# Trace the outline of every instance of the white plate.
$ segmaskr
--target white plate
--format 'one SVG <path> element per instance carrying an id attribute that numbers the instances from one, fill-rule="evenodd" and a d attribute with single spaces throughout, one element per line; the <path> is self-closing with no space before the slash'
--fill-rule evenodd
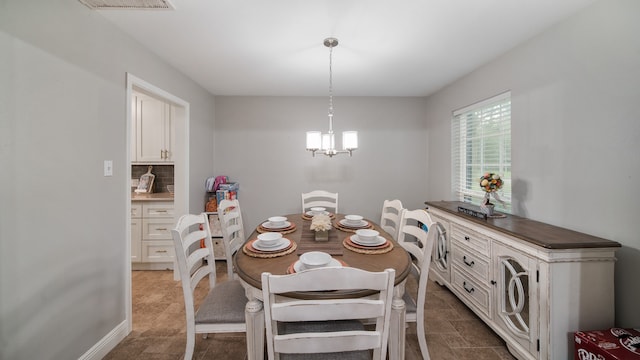
<path id="1" fill-rule="evenodd" d="M 368 222 L 364 220 L 360 220 L 360 223 L 356 225 L 350 224 L 346 219 L 342 219 L 338 222 L 342 225 L 346 227 L 358 228 L 359 227 L 364 227 L 368 226 Z"/>
<path id="2" fill-rule="evenodd" d="M 353 243 L 363 246 L 367 246 L 372 247 L 383 245 L 387 240 L 383 237 L 382 236 L 378 236 L 376 240 L 372 242 L 362 242 L 357 235 L 352 235 L 350 238 Z"/>
<path id="3" fill-rule="evenodd" d="M 281 241 L 274 246 L 269 247 L 265 247 L 260 245 L 260 241 L 254 241 L 252 245 L 256 250 L 263 251 L 272 252 L 281 250 L 285 249 L 291 244 L 290 240 L 286 238 L 282 238 Z"/>
<path id="4" fill-rule="evenodd" d="M 313 212 L 311 211 L 307 211 L 306 214 L 308 216 L 314 216 Z M 326 211 L 325 210 L 323 214 L 326 215 L 330 215 L 330 212 Z"/>
<path id="5" fill-rule="evenodd" d="M 267 229 L 280 229 L 287 228 L 291 226 L 291 222 L 287 221 L 284 222 L 284 225 L 279 226 L 275 226 L 271 224 L 272 223 L 268 221 L 263 223 L 262 224 L 261 226 Z"/>
<path id="6" fill-rule="evenodd" d="M 309 270 L 305 268 L 304 268 L 303 264 L 299 261 L 296 261 L 293 266 L 295 272 L 299 272 L 305 270 Z M 332 258 L 328 265 L 325 267 L 342 267 L 342 263 L 341 262 L 337 260 Z"/>

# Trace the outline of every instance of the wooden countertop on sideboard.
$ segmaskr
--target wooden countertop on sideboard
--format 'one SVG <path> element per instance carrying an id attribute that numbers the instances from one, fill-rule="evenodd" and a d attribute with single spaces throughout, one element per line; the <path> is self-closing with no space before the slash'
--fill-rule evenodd
<path id="1" fill-rule="evenodd" d="M 503 214 L 507 217 L 499 218 L 488 218 L 485 220 L 468 215 L 458 211 L 458 206 L 480 212 L 480 207 L 468 203 L 453 201 L 426 201 L 427 208 L 431 207 L 460 217 L 468 221 L 486 226 L 491 229 L 514 237 L 544 248 L 551 249 L 599 248 L 606 248 L 621 247 L 621 245 L 617 242 L 575 231 L 513 215 Z"/>
<path id="2" fill-rule="evenodd" d="M 158 193 L 138 193 L 132 192 L 131 197 L 131 201 L 174 201 L 174 195 L 168 192 Z"/>

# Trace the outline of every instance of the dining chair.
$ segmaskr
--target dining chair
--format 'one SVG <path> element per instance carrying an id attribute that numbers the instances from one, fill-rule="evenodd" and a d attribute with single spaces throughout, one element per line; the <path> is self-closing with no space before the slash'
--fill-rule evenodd
<path id="1" fill-rule="evenodd" d="M 238 200 L 228 200 L 224 199 L 218 205 L 218 211 L 217 211 L 222 233 L 225 252 L 225 256 L 227 268 L 227 274 L 230 279 L 235 278 L 235 273 L 233 267 L 233 256 L 242 246 L 246 239 L 244 231 L 241 208 Z"/>
<path id="2" fill-rule="evenodd" d="M 381 272 L 372 272 L 350 267 L 327 267 L 308 270 L 288 275 L 273 275 L 266 272 L 262 274 L 262 286 L 266 331 L 268 360 L 281 359 L 326 359 L 330 358 L 351 359 L 371 359 L 382 360 L 386 356 L 390 322 L 391 305 L 395 275 L 395 270 L 387 269 Z M 284 298 L 281 294 L 297 292 L 320 292 L 356 289 L 373 290 L 372 296 L 361 298 L 331 298 L 311 300 Z M 365 328 L 361 320 L 375 319 L 375 326 Z"/>
<path id="3" fill-rule="evenodd" d="M 338 193 L 332 193 L 327 191 L 321 190 L 315 190 L 310 192 L 301 194 L 302 202 L 302 212 L 305 213 L 312 207 L 325 207 L 329 211 L 334 213 L 338 213 Z"/>
<path id="4" fill-rule="evenodd" d="M 397 199 L 393 200 L 384 200 L 382 210 L 381 218 L 380 223 L 380 227 L 392 236 L 394 240 L 398 240 L 398 234 L 401 217 L 404 209 L 401 201 Z"/>
<path id="5" fill-rule="evenodd" d="M 208 333 L 229 332 L 246 332 L 245 313 L 245 307 L 247 300 L 244 289 L 238 280 L 230 279 L 220 283 L 216 282 L 216 272 L 212 241 L 207 214 L 198 215 L 188 214 L 180 217 L 175 228 L 171 230 L 184 297 L 186 317 L 187 340 L 184 359 L 189 360 L 193 357 L 196 333 L 204 334 L 204 339 Z M 208 277 L 209 292 L 196 309 L 194 294 L 199 284 L 205 277 Z M 201 247 L 199 242 L 204 239 L 205 247 Z"/>
<path id="6" fill-rule="evenodd" d="M 421 224 L 425 224 L 429 230 L 434 223 L 428 213 L 422 209 L 415 210 L 404 210 L 400 221 L 400 225 L 398 237 L 398 243 L 412 256 L 411 276 L 413 276 L 418 284 L 417 291 L 414 295 L 409 291 L 405 291 L 404 299 L 406 306 L 406 322 L 415 322 L 417 329 L 417 336 L 423 359 L 427 360 L 430 359 L 425 336 L 424 311 L 428 279 L 431 257 L 437 235 L 437 231 L 425 231 Z"/>

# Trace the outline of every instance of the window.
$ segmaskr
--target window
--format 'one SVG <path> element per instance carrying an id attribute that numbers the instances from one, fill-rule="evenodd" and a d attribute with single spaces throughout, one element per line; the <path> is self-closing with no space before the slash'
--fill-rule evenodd
<path id="1" fill-rule="evenodd" d="M 499 174 L 505 183 L 497 193 L 504 204 L 500 203 L 492 196 L 491 202 L 495 204 L 496 209 L 509 213 L 511 212 L 511 130 L 510 91 L 453 112 L 452 129 L 452 188 L 454 199 L 479 205 L 486 194 L 479 186 L 480 177 L 487 172 Z"/>

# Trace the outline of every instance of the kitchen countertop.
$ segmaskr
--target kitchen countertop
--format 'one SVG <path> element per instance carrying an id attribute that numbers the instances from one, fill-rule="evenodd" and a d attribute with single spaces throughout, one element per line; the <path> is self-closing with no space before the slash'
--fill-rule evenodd
<path id="1" fill-rule="evenodd" d="M 168 192 L 158 193 L 138 193 L 132 192 L 131 197 L 131 201 L 174 201 L 174 195 Z"/>

